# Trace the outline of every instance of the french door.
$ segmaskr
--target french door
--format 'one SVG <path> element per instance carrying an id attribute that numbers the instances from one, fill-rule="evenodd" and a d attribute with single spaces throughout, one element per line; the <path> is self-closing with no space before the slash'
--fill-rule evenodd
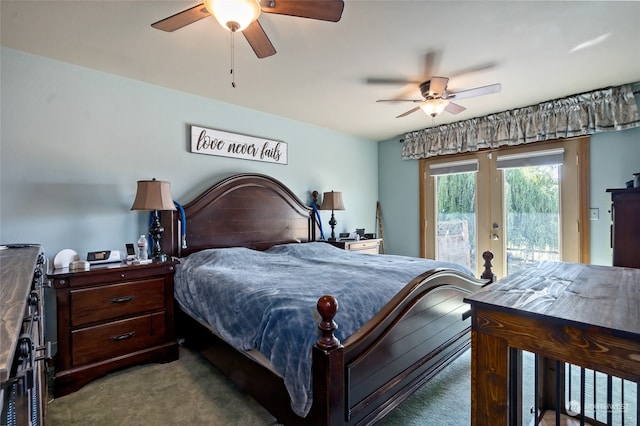
<path id="1" fill-rule="evenodd" d="M 588 137 L 566 140 L 420 160 L 421 256 L 465 265 L 479 275 L 483 269 L 482 253 L 488 249 L 494 253 L 493 270 L 499 279 L 531 262 L 549 260 L 589 263 L 588 190 Z"/>

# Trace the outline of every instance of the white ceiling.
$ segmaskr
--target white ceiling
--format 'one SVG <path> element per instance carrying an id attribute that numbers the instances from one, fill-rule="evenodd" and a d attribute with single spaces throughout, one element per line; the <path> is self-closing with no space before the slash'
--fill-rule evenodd
<path id="1" fill-rule="evenodd" d="M 550 1 L 454 1 L 346 0 L 341 22 L 335 23 L 262 13 L 260 21 L 278 54 L 258 60 L 242 35 L 235 36 L 235 74 L 236 88 L 232 88 L 230 72 L 231 52 L 230 34 L 209 17 L 169 34 L 152 28 L 150 24 L 199 3 L 193 0 L 175 1 L 165 0 L 111 1 L 97 0 L 69 1 L 0 0 L 1 27 L 0 40 L 4 46 L 265 112 L 377 141 L 436 125 L 524 106 L 577 93 L 640 80 L 640 2 Z M 398 119 L 394 117 L 416 106 L 412 103 L 375 103 L 379 100 L 404 96 L 419 98 L 418 86 L 371 84 L 366 79 L 389 78 L 425 79 L 425 56 L 435 52 L 434 75 L 449 77 L 450 92 L 501 82 L 502 93 L 457 101 L 468 110 L 455 116 L 445 113 L 433 119 L 420 112 Z"/>

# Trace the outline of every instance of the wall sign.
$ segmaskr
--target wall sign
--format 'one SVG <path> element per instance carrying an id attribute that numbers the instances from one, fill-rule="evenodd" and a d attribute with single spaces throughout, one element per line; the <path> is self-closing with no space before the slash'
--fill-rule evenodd
<path id="1" fill-rule="evenodd" d="M 286 165 L 288 161 L 287 152 L 287 144 L 284 142 L 231 133 L 218 130 L 204 128 L 195 126 L 191 126 L 191 152 L 203 154 L 268 162 Z"/>

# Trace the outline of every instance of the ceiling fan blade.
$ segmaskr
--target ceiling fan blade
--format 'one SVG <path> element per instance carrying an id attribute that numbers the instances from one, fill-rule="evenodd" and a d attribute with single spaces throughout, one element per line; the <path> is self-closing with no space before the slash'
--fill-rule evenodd
<path id="1" fill-rule="evenodd" d="M 178 13 L 154 23 L 150 25 L 157 29 L 169 32 L 172 32 L 206 17 L 211 16 L 205 7 L 203 3 L 200 4 Z"/>
<path id="2" fill-rule="evenodd" d="M 410 80 L 403 78 L 367 78 L 366 81 L 367 84 L 380 84 L 397 85 L 416 84 L 420 84 L 421 82 L 417 80 Z"/>
<path id="3" fill-rule="evenodd" d="M 262 12 L 299 17 L 335 22 L 338 22 L 341 18 L 344 6 L 343 0 L 261 0 Z"/>
<path id="4" fill-rule="evenodd" d="M 488 63 L 481 64 L 458 70 L 452 73 L 448 73 L 450 78 L 462 76 L 462 75 L 474 73 L 488 70 L 493 68 L 497 66 L 497 62 L 486 62 Z"/>
<path id="5" fill-rule="evenodd" d="M 466 108 L 460 105 L 453 103 L 454 102 L 449 102 L 445 108 L 445 112 L 446 111 L 452 114 L 457 114 L 466 110 Z"/>
<path id="6" fill-rule="evenodd" d="M 489 85 L 461 91 L 460 92 L 450 93 L 447 94 L 447 99 L 462 99 L 484 95 L 500 92 L 501 90 L 501 86 L 500 82 L 495 84 Z"/>
<path id="7" fill-rule="evenodd" d="M 431 77 L 429 85 L 429 95 L 435 97 L 442 97 L 447 86 L 449 79 L 444 77 Z"/>
<path id="8" fill-rule="evenodd" d="M 420 110 L 420 107 L 418 106 L 396 117 L 397 118 L 401 118 L 406 116 L 410 114 L 419 110 Z"/>
<path id="9" fill-rule="evenodd" d="M 247 27 L 242 32 L 257 56 L 259 58 L 263 58 L 274 55 L 276 51 L 262 27 L 260 23 L 256 20 Z"/>
<path id="10" fill-rule="evenodd" d="M 425 63 L 424 73 L 424 77 L 423 81 L 430 79 L 433 73 L 436 68 L 436 60 L 439 55 L 439 52 L 433 50 L 428 52 L 427 52 L 424 59 Z"/>
<path id="11" fill-rule="evenodd" d="M 382 100 L 376 100 L 376 102 L 412 102 L 416 103 L 425 101 L 422 99 L 384 99 Z"/>

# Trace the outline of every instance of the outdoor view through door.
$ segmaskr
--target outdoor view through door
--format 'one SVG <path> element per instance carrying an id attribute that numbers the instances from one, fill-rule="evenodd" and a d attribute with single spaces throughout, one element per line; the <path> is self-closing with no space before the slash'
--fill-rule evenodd
<path id="1" fill-rule="evenodd" d="M 559 174 L 558 165 L 509 168 L 504 172 L 505 188 L 505 229 L 507 264 L 507 274 L 511 273 L 528 263 L 539 260 L 560 260 L 559 245 L 559 214 Z"/>
<path id="2" fill-rule="evenodd" d="M 494 269 L 499 279 L 529 263 L 542 260 L 584 262 L 588 251 L 588 235 L 579 235 L 581 218 L 588 208 L 588 187 L 581 185 L 588 170 L 579 170 L 578 156 L 588 168 L 588 137 L 550 143 L 535 143 L 527 146 L 421 160 L 421 215 L 423 225 L 421 247 L 423 256 L 465 265 L 478 273 L 482 270 L 482 251 L 489 250 L 494 252 Z"/>
<path id="3" fill-rule="evenodd" d="M 435 182 L 435 201 L 437 206 L 435 219 L 436 241 L 436 259 L 460 264 L 474 270 L 476 263 L 476 177 L 478 161 L 460 161 L 459 162 L 440 165 L 434 165 L 431 169 Z"/>

